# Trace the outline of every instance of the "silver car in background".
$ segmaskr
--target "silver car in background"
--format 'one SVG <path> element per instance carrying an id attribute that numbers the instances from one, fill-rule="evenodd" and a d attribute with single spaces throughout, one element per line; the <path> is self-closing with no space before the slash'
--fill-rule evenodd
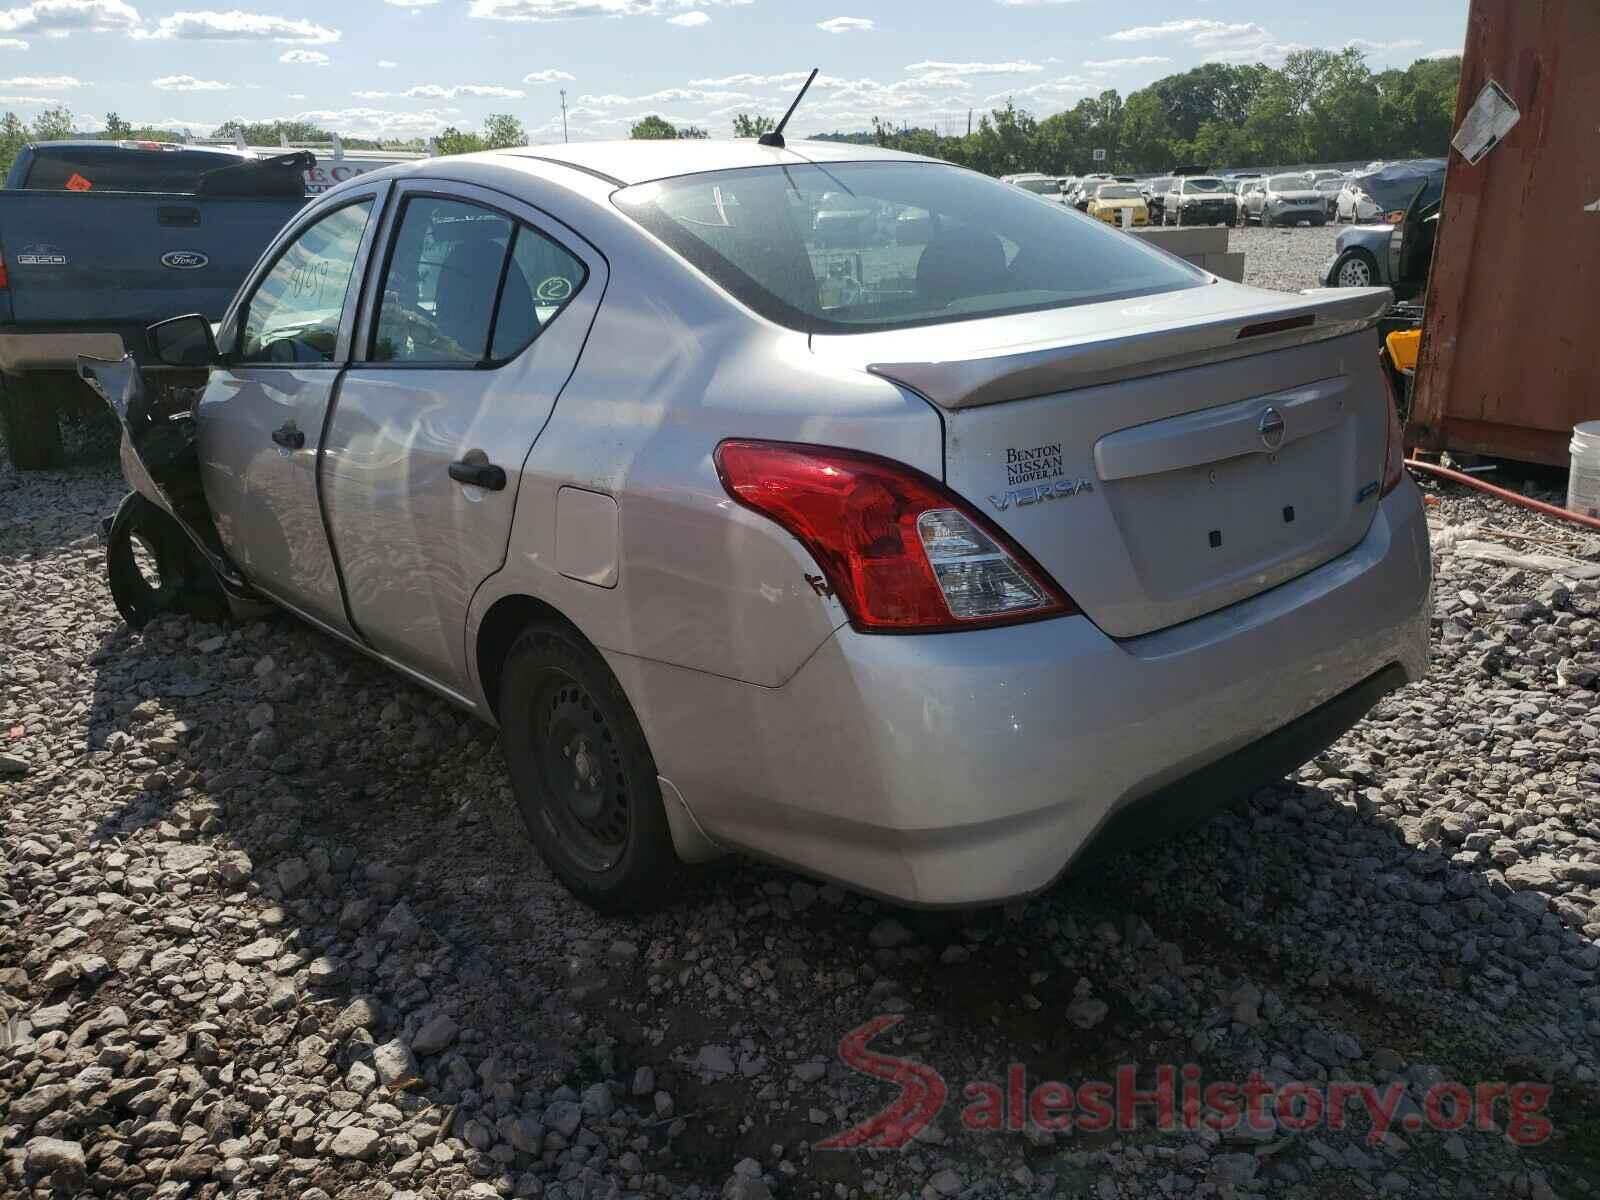
<path id="1" fill-rule="evenodd" d="M 204 373 L 192 416 L 196 455 L 145 453 L 183 423 L 154 419 L 132 364 L 83 363 L 129 423 L 124 463 L 140 490 L 117 519 L 148 543 L 189 535 L 155 592 L 116 597 L 132 620 L 186 604 L 185 563 L 208 562 L 231 595 L 267 599 L 498 727 L 517 801 L 545 861 L 579 897 L 602 908 L 648 907 L 671 896 L 685 863 L 736 850 L 912 905 L 971 906 L 1042 890 L 1087 850 L 1189 823 L 1305 761 L 1426 666 L 1430 556 L 1419 494 L 1402 469 L 1394 407 L 1379 368 L 1374 322 L 1389 302 L 1385 289 L 1275 293 L 1229 283 L 1095 221 L 947 163 L 838 143 L 632 142 L 519 149 L 418 162 L 366 174 L 317 198 L 280 234 L 214 332 L 197 316 L 153 327 L 161 361 Z"/>
<path id="2" fill-rule="evenodd" d="M 1241 222 L 1247 224 L 1253 221 L 1263 226 L 1296 225 L 1303 220 L 1320 227 L 1328 221 L 1327 197 L 1318 190 L 1311 174 L 1289 173 L 1260 178 L 1245 185 L 1240 194 Z"/>

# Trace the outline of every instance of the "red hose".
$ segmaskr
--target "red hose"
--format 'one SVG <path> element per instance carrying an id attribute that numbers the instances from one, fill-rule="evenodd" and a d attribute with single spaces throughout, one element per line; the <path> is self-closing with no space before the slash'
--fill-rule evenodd
<path id="1" fill-rule="evenodd" d="M 1450 481 L 1468 486 L 1501 499 L 1555 518 L 1562 519 L 1600 532 L 1600 519 L 1564 509 L 1485 482 L 1473 476 L 1435 464 L 1412 459 L 1405 459 L 1406 466 Z"/>

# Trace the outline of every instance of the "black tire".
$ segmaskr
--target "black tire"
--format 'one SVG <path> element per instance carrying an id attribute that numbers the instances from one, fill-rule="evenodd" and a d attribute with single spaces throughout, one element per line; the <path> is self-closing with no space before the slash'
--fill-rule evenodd
<path id="1" fill-rule="evenodd" d="M 579 900 L 602 912 L 649 911 L 673 900 L 686 873 L 673 847 L 652 756 L 631 705 L 604 659 L 572 630 L 559 623 L 530 625 L 513 643 L 503 667 L 498 707 L 502 741 L 517 802 L 532 839 L 549 868 Z"/>
<path id="2" fill-rule="evenodd" d="M 226 598 L 208 563 L 173 518 L 139 493 L 130 493 L 120 505 L 107 534 L 106 559 L 109 585 L 117 610 L 132 629 L 139 629 L 160 615 L 182 613 L 213 623 L 224 620 L 228 612 Z"/>
<path id="3" fill-rule="evenodd" d="M 1375 286 L 1379 285 L 1377 262 L 1369 252 L 1361 248 L 1352 248 L 1340 255 L 1331 268 L 1326 283 L 1329 287 L 1348 286 Z M 1366 275 L 1364 282 L 1356 278 L 1364 268 Z"/>
<path id="4" fill-rule="evenodd" d="M 17 470 L 57 469 L 64 465 L 65 457 L 55 396 L 47 381 L 34 377 L 0 376 L 0 418 L 10 459 Z"/>

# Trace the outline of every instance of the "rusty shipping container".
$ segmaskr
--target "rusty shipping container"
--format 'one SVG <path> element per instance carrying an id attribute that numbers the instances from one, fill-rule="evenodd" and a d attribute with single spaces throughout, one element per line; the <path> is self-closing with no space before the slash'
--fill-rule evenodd
<path id="1" fill-rule="evenodd" d="M 1471 0 L 1456 119 L 1458 129 L 1486 81 L 1496 81 L 1520 108 L 1520 121 L 1474 166 L 1452 149 L 1447 172 L 1440 228 L 1427 291 L 1421 354 L 1408 430 L 1408 444 L 1565 466 L 1572 425 L 1600 417 L 1600 3 L 1595 0 Z"/>

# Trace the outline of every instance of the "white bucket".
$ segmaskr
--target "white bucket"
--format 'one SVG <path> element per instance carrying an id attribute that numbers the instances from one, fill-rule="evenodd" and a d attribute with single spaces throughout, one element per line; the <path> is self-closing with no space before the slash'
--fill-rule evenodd
<path id="1" fill-rule="evenodd" d="M 1573 437 L 1569 447 L 1570 453 L 1569 482 L 1566 508 L 1570 511 L 1593 517 L 1600 517 L 1600 420 L 1581 423 L 1574 427 Z"/>

